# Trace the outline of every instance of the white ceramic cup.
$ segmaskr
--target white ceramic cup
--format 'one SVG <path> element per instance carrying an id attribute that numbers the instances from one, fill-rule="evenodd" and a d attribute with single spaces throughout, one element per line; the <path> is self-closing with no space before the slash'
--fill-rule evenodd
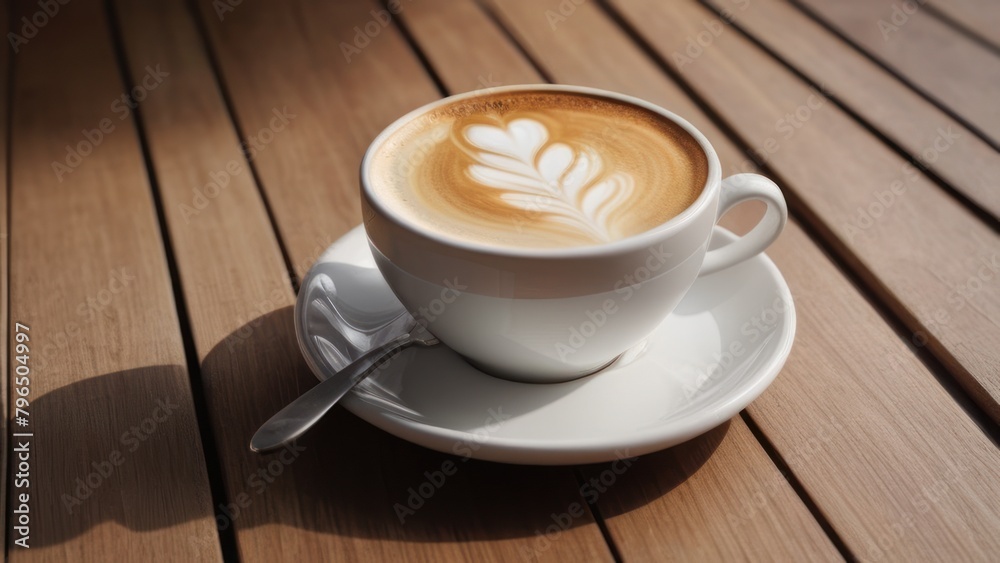
<path id="1" fill-rule="evenodd" d="M 739 174 L 722 179 L 718 156 L 703 134 L 677 115 L 639 98 L 585 87 L 548 85 L 528 85 L 490 89 L 488 95 L 521 90 L 541 90 L 603 97 L 647 109 L 681 126 L 701 145 L 709 165 L 706 183 L 698 199 L 680 214 L 648 231 L 608 243 L 584 247 L 543 249 L 533 248 L 502 248 L 445 236 L 421 227 L 394 210 L 390 202 L 381 201 L 371 183 L 372 157 L 381 150 L 386 139 L 399 127 L 437 107 L 484 94 L 473 92 L 449 97 L 416 109 L 387 127 L 370 145 L 361 164 L 361 186 L 364 223 L 374 258 L 387 283 L 405 307 L 439 339 L 485 372 L 512 380 L 543 383 L 565 381 L 598 371 L 649 335 L 677 305 L 699 275 L 707 275 L 747 259 L 763 251 L 778 237 L 787 220 L 786 204 L 778 187 L 770 179 L 754 174 Z M 747 199 L 766 202 L 766 214 L 751 231 L 731 244 L 706 252 L 714 226 L 724 213 Z"/>

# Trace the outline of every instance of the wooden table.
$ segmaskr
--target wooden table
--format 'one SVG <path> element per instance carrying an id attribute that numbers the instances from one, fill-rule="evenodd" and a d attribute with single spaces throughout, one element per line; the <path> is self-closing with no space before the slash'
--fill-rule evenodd
<path id="1" fill-rule="evenodd" d="M 59 560 L 401 561 L 804 560 L 995 561 L 1000 557 L 1000 153 L 1000 5 L 990 0 L 893 1 L 655 0 L 442 0 L 241 2 L 26 0 L 2 12 L 11 45 L 1 56 L 4 196 L 0 201 L 0 360 L 11 369 L 6 395 L 7 554 L 12 561 Z M 451 458 L 385 434 L 338 408 L 292 452 L 260 458 L 246 447 L 254 429 L 274 412 L 316 383 L 297 349 L 291 320 L 297 282 L 323 250 L 360 220 L 356 174 L 361 154 L 376 133 L 404 112 L 447 94 L 499 85 L 545 81 L 589 85 L 640 96 L 687 117 L 715 143 L 727 173 L 759 169 L 783 187 L 794 218 L 769 253 L 791 285 L 799 317 L 795 349 L 775 383 L 741 415 L 687 444 L 639 458 L 595 499 L 580 490 L 608 467 L 527 467 L 469 461 L 402 524 L 393 507 Z M 723 221 L 737 232 L 753 223 L 761 210 L 749 204 Z M 578 501 L 587 509 L 568 520 L 563 515 Z"/>

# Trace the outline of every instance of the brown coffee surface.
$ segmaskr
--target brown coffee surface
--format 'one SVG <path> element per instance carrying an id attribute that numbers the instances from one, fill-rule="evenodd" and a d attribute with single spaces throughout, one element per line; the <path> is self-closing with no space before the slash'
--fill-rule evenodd
<path id="1" fill-rule="evenodd" d="M 628 237 L 651 229 L 675 217 L 691 205 L 702 192 L 708 173 L 708 160 L 698 142 L 682 127 L 657 113 L 620 101 L 586 94 L 543 91 L 520 91 L 488 94 L 447 104 L 424 113 L 391 133 L 370 160 L 370 183 L 379 200 L 412 222 L 447 237 L 504 247 L 556 248 L 600 244 Z"/>

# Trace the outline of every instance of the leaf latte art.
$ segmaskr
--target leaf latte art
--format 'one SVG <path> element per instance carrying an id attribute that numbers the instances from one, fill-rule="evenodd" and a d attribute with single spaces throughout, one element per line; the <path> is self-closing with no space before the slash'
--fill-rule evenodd
<path id="1" fill-rule="evenodd" d="M 700 194 L 707 177 L 707 159 L 697 142 L 678 125 L 654 112 L 614 100 L 578 94 L 536 91 L 478 96 L 436 108 L 404 124 L 387 138 L 371 161 L 371 182 L 379 198 L 405 219 L 423 228 L 452 238 L 505 247 L 557 248 L 604 244 L 655 228 L 688 208 Z"/>
<path id="2" fill-rule="evenodd" d="M 468 173 L 477 182 L 502 192 L 501 199 L 512 206 L 533 213 L 545 214 L 548 220 L 578 232 L 581 237 L 589 237 L 598 243 L 613 240 L 612 221 L 616 213 L 634 192 L 634 180 L 630 175 L 619 172 L 608 174 L 599 154 L 590 147 L 582 146 L 576 149 L 565 143 L 551 143 L 545 126 L 534 119 L 520 118 L 510 122 L 506 128 L 489 125 L 471 125 L 463 132 L 466 140 L 481 151 L 471 153 L 476 162 L 468 168 Z"/>

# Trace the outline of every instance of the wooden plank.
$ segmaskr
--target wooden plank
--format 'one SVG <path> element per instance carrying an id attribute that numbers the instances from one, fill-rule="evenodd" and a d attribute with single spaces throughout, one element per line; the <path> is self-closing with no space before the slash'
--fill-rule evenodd
<path id="1" fill-rule="evenodd" d="M 774 465 L 741 418 L 736 417 L 727 424 L 681 446 L 643 457 L 619 477 L 615 465 L 591 467 L 584 470 L 585 479 L 599 492 L 598 485 L 613 482 L 599 498 L 600 511 L 626 560 L 657 561 L 831 561 L 844 559 L 817 527 L 816 520 L 802 507 L 802 501 Z M 728 429 L 724 438 L 716 436 Z"/>
<path id="2" fill-rule="evenodd" d="M 620 39 L 605 45 L 603 41 L 594 41 L 590 31 L 593 25 L 594 33 L 610 33 L 612 37 L 623 37 L 621 32 L 596 15 L 593 7 L 578 7 L 567 16 L 563 16 L 557 3 L 549 2 L 541 5 L 533 20 L 528 16 L 519 17 L 516 24 L 509 27 L 519 43 L 529 50 L 537 64 L 558 82 L 611 89 L 651 101 L 686 118 L 704 134 L 716 148 L 726 174 L 756 171 L 756 165 L 750 156 L 742 153 L 712 121 L 708 118 L 679 86 L 661 73 L 651 60 L 636 55 L 640 52 L 626 40 Z M 513 7 L 509 9 L 501 3 L 487 2 L 501 18 L 512 18 Z M 546 48 L 555 48 L 555 52 L 540 54 Z M 601 73 L 592 72 L 594 68 L 602 69 Z M 586 25 L 575 21 L 582 18 Z"/>
<path id="3" fill-rule="evenodd" d="M 612 516 L 608 523 L 618 550 L 625 559 L 672 560 L 755 558 L 762 560 L 840 559 L 838 552 L 739 416 L 732 421 L 688 444 L 641 458 L 619 475 L 625 466 L 620 463 L 586 468 L 587 479 L 598 479 L 598 485 L 614 482 L 606 491 L 590 486 L 591 495 L 597 494 L 601 515 Z M 444 83 L 458 89 L 477 86 L 475 78 L 482 69 L 503 69 L 502 76 L 516 76 L 528 83 L 542 81 L 529 62 L 501 36 L 489 18 L 471 2 L 458 4 L 439 0 L 428 0 L 402 14 L 406 25 Z M 625 36 L 595 12 L 581 12 L 572 29 L 563 30 L 565 45 L 584 50 L 579 60 L 588 61 L 592 50 L 609 52 L 607 58 L 627 67 L 642 58 Z M 569 51 L 549 45 L 546 50 L 554 57 L 539 55 L 559 79 L 564 70 L 601 87 L 616 88 L 619 82 L 597 78 L 608 73 L 576 64 L 560 64 L 555 58 Z M 668 80 L 652 69 L 635 84 L 649 89 L 663 103 L 685 103 L 686 97 Z M 742 507 L 742 500 L 754 495 L 761 483 L 767 483 L 774 497 L 749 526 L 734 517 Z M 745 228 L 756 216 L 757 209 L 741 209 L 738 227 Z M 736 148 L 720 133 L 716 134 L 730 159 L 739 157 Z M 449 46 L 456 43 L 483 55 L 471 60 Z M 527 30 L 517 27 L 518 36 L 526 38 L 547 34 L 548 29 Z M 524 3 L 523 22 L 534 22 L 533 13 Z M 601 37 L 601 42 L 587 42 L 582 33 L 589 32 Z M 453 30 L 448 38 L 441 37 L 440 29 Z M 703 123 L 711 123 L 704 115 L 696 115 Z"/>
<path id="4" fill-rule="evenodd" d="M 923 10 L 917 9 L 908 14 L 894 0 L 846 0 L 838 2 L 828 2 L 821 0 L 798 0 L 812 12 L 837 29 L 872 56 L 895 70 L 928 95 L 949 108 L 989 138 L 995 147 L 1000 147 L 1000 106 L 995 101 L 1000 98 L 1000 56 Z"/>
<path id="5" fill-rule="evenodd" d="M 995 2 L 988 0 L 934 0 L 926 5 L 974 33 L 1000 51 L 1000 6 Z"/>
<path id="6" fill-rule="evenodd" d="M 219 559 L 219 553 L 198 549 L 197 542 L 215 542 L 210 493 L 166 259 L 132 115 L 126 104 L 102 2 L 83 1 L 58 6 L 59 12 L 46 18 L 36 2 L 19 2 L 13 17 L 48 21 L 17 51 L 13 91 L 11 181 L 11 318 L 29 326 L 32 339 L 30 398 L 30 491 L 13 486 L 10 494 L 30 493 L 30 550 L 14 545 L 17 533 L 7 533 L 10 561 L 85 560 Z M 167 78 L 157 75 L 146 92 L 149 96 L 169 96 Z"/>
<path id="7" fill-rule="evenodd" d="M 768 252 L 780 267 L 796 298 L 798 329 L 795 347 L 781 376 L 748 410 L 855 557 L 878 560 L 943 559 L 988 560 L 997 549 L 1000 525 L 1000 453 L 993 442 L 957 404 L 873 308 L 807 238 L 793 238 L 801 231 L 793 225 Z M 774 134 L 774 123 L 808 97 L 809 92 L 737 34 L 723 30 L 695 62 L 678 69 L 696 91 L 746 139 Z M 836 119 L 836 108 L 824 106 L 770 157 L 770 163 L 784 178 L 784 190 L 812 204 L 812 189 L 836 190 L 835 197 L 848 198 L 856 182 L 824 176 L 845 158 L 824 164 L 822 155 L 841 157 L 836 146 L 856 147 L 861 154 L 879 151 L 847 118 Z M 693 3 L 679 3 L 668 11 L 652 1 L 617 2 L 623 14 L 665 58 L 683 48 L 688 37 L 696 37 L 713 16 Z M 769 117 L 751 120 L 770 103 L 794 104 L 770 108 Z M 552 42 L 539 44 L 538 57 L 556 52 Z M 879 171 L 863 158 L 854 165 L 873 175 Z M 940 191 L 911 189 L 909 200 Z M 791 163 L 803 160 L 809 175 L 802 175 Z M 960 222 L 967 232 L 977 224 L 968 218 Z M 825 142 L 826 131 L 837 134 L 837 143 Z M 759 502 L 767 506 L 769 494 L 762 488 Z M 859 190 L 873 189 L 861 179 Z M 887 150 L 882 158 L 894 165 Z M 748 500 L 751 521 L 754 504 Z"/>
<path id="8" fill-rule="evenodd" d="M 695 17 L 713 21 L 711 12 L 685 4 L 671 18 L 647 3 L 635 2 L 622 5 L 663 57 L 763 156 L 803 205 L 799 206 L 846 262 L 868 281 L 913 332 L 914 345 L 927 345 L 982 407 L 995 419 L 1000 419 L 1000 347 L 1000 326 L 993 321 L 1000 316 L 999 236 L 843 112 L 737 33 L 724 31 L 689 65 L 671 55 L 686 50 L 688 40 L 705 29 L 690 23 Z M 661 26 L 672 34 L 661 36 Z"/>
<path id="9" fill-rule="evenodd" d="M 10 71 L 10 51 L 4 48 L 0 58 L 0 114 L 0 181 L 4 187 L 0 195 L 0 368 L 6 376 L 7 385 L 0 385 L 0 482 L 5 484 L 0 489 L 0 525 L 6 531 L 6 497 L 7 491 L 6 480 L 7 458 L 9 440 L 7 391 L 13 382 L 14 366 L 8 364 L 8 327 L 14 322 L 9 317 L 9 289 L 8 252 L 9 236 L 8 213 L 9 182 L 7 157 L 9 128 L 8 117 L 8 99 Z M 0 13 L 0 30 L 8 31 L 10 10 L 4 8 Z"/>
<path id="10" fill-rule="evenodd" d="M 574 475 L 565 468 L 513 468 L 443 455 L 397 440 L 339 409 L 298 444 L 306 449 L 258 494 L 251 478 L 282 458 L 253 456 L 248 449 L 249 438 L 264 420 L 315 382 L 299 354 L 293 333 L 290 283 L 280 278 L 281 265 L 250 176 L 242 174 L 199 220 L 198 232 L 189 232 L 172 204 L 189 196 L 191 182 L 205 183 L 207 174 L 235 156 L 236 138 L 220 116 L 224 113 L 218 95 L 203 77 L 208 71 L 204 53 L 192 46 L 190 23 L 176 8 L 129 1 L 128 17 L 164 26 L 157 34 L 139 24 L 129 40 L 149 58 L 156 52 L 185 62 L 187 93 L 163 108 L 156 131 L 150 126 L 151 145 L 166 197 L 175 198 L 167 207 L 179 239 L 179 261 L 188 261 L 190 273 L 181 268 L 187 297 L 207 309 L 193 314 L 209 405 L 215 422 L 230 504 L 245 496 L 249 502 L 235 518 L 224 513 L 222 522 L 236 526 L 240 558 L 245 561 L 285 559 L 322 560 L 504 561 L 534 552 L 539 531 L 552 525 L 550 507 L 582 503 Z M 328 243 L 360 221 L 356 167 L 370 139 L 397 115 L 438 95 L 427 75 L 394 27 L 382 29 L 350 65 L 342 54 L 339 41 L 353 41 L 355 29 L 382 16 L 378 5 L 357 3 L 244 4 L 218 18 L 212 3 L 204 2 L 201 12 L 243 135 L 267 127 L 275 108 L 287 108 L 296 118 L 252 158 L 297 273 L 303 274 Z M 539 554 L 542 560 L 609 560 L 612 556 L 589 512 L 562 533 L 568 539 Z M 459 467 L 414 513 L 400 520 L 395 510 L 447 463 Z M 172 131 L 170 116 L 191 104 L 202 108 L 200 142 Z M 263 230 L 264 256 L 243 242 L 244 230 Z M 229 283 L 259 284 L 259 293 L 244 289 L 234 297 Z M 186 180 L 179 174 L 190 167 L 201 172 Z M 191 162 L 172 171 L 173 162 Z M 229 250 L 210 250 L 216 242 Z"/>
<path id="11" fill-rule="evenodd" d="M 788 3 L 771 0 L 748 3 L 742 0 L 710 0 L 714 6 L 809 79 L 870 123 L 922 164 L 996 218 L 1000 216 L 1000 190 L 996 189 L 1000 171 L 1000 153 L 967 128 L 855 50 L 849 48 L 836 36 Z M 943 131 L 954 139 L 946 151 L 935 151 L 934 144 Z"/>
<path id="12" fill-rule="evenodd" d="M 277 229 L 291 257 L 295 273 L 301 278 L 328 245 L 361 221 L 357 168 L 364 150 L 377 133 L 398 116 L 440 95 L 398 33 L 382 24 L 381 7 L 368 2 L 336 7 L 295 5 L 280 7 L 239 6 L 225 12 L 205 0 L 200 4 L 232 101 L 237 121 L 244 132 L 254 132 L 266 127 L 275 107 L 295 108 L 296 122 L 273 148 L 268 145 L 254 160 L 277 222 Z M 273 17 L 290 34 L 278 42 L 273 25 L 263 15 Z M 259 48 L 262 41 L 273 47 L 265 51 Z M 330 52 L 318 51 L 316 45 L 328 47 Z M 363 29 L 369 23 L 372 37 Z"/>
<path id="13" fill-rule="evenodd" d="M 413 6 L 401 13 L 401 19 L 411 32 L 449 94 L 455 94 L 472 90 L 508 85 L 544 83 L 544 79 L 524 58 L 515 45 L 506 38 L 497 26 L 492 25 L 479 7 L 469 2 L 444 2 L 440 0 L 430 0 Z"/>
<path id="14" fill-rule="evenodd" d="M 271 489 L 258 500 L 255 489 L 248 488 L 247 476 L 267 471 L 269 459 L 251 454 L 242 435 L 231 436 L 231 428 L 245 432 L 261 413 L 272 411 L 309 387 L 292 331 L 275 331 L 273 325 L 258 328 L 274 343 L 270 347 L 244 344 L 245 325 L 262 316 L 280 316 L 294 301 L 294 294 L 276 236 L 206 54 L 202 39 L 186 6 L 178 1 L 152 3 L 123 0 L 116 2 L 117 20 L 131 77 L 143 77 L 146 68 L 160 65 L 170 70 L 170 96 L 150 97 L 141 107 L 144 135 L 174 252 L 212 426 L 227 486 L 225 503 L 215 505 L 217 530 L 227 532 L 234 526 L 243 561 L 274 554 L 266 549 L 256 554 L 246 549 L 257 543 L 280 547 L 279 535 L 295 536 L 297 531 L 262 525 L 261 513 L 273 513 L 279 521 L 298 508 L 293 488 Z M 288 124 L 278 118 L 267 134 L 277 143 Z M 243 507 L 239 501 L 252 498 L 254 505 Z M 270 400 L 256 392 L 268 388 Z"/>
<path id="15" fill-rule="evenodd" d="M 778 262 L 795 295 L 800 329 L 783 378 L 747 409 L 854 555 L 860 559 L 900 561 L 933 560 L 990 561 L 1000 548 L 1000 453 L 995 444 L 962 409 L 876 311 L 855 289 L 846 283 L 817 285 L 817 280 L 841 276 L 835 265 L 792 259 Z M 772 252 L 793 255 L 797 248 L 781 248 Z"/>

